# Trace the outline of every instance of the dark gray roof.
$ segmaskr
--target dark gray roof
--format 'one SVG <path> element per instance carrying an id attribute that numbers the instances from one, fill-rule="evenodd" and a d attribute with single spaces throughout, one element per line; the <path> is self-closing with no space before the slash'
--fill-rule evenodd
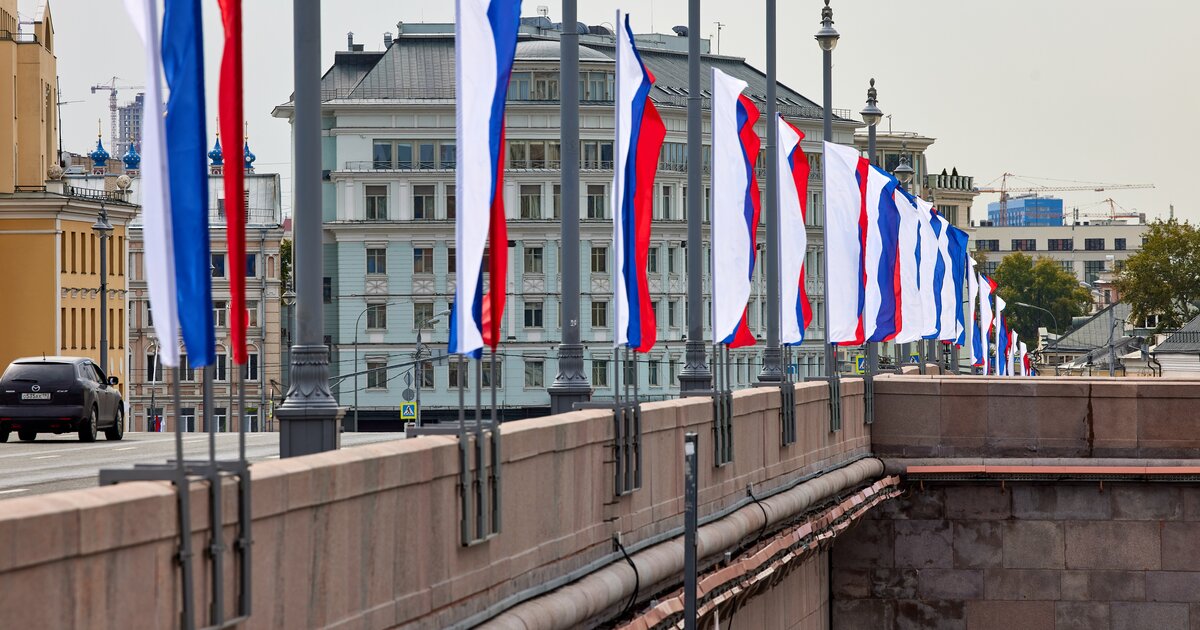
<path id="1" fill-rule="evenodd" d="M 1156 347 L 1155 354 L 1200 354 L 1200 315 L 1187 323 Z"/>
<path id="2" fill-rule="evenodd" d="M 390 48 L 381 52 L 337 52 L 333 65 L 322 79 L 322 100 L 409 100 L 454 99 L 455 80 L 454 38 L 449 35 L 411 35 L 396 38 Z M 650 96 L 656 103 L 665 106 L 685 107 L 688 96 L 688 58 L 685 53 L 648 49 L 640 52 L 644 61 L 656 78 L 656 85 Z M 747 95 L 761 105 L 765 104 L 766 76 L 740 58 L 705 54 L 701 74 L 703 106 L 708 109 L 712 66 L 748 83 Z M 820 118 L 823 112 L 816 103 L 781 83 L 777 91 L 780 112 L 789 117 Z M 522 35 L 517 48 L 517 60 L 558 60 L 559 44 L 557 39 Z M 581 62 L 612 62 L 614 46 L 589 43 L 581 46 Z M 834 112 L 839 120 L 848 120 L 849 112 Z"/>
<path id="3" fill-rule="evenodd" d="M 1060 351 L 1069 352 L 1073 351 L 1086 352 L 1102 346 L 1106 347 L 1110 340 L 1110 332 L 1109 311 L 1112 310 L 1116 321 L 1122 322 L 1129 318 L 1132 312 L 1131 306 L 1118 302 L 1099 311 L 1089 319 L 1057 340 L 1048 344 L 1053 351 Z M 1123 335 L 1123 327 L 1117 331 L 1118 339 Z"/>

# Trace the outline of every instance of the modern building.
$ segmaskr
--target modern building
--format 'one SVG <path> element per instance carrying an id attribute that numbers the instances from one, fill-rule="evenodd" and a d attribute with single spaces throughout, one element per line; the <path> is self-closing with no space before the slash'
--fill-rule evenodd
<path id="1" fill-rule="evenodd" d="M 0 108 L 0 185 L 0 287 L 8 302 L 0 311 L 0 329 L 7 331 L 0 347 L 0 369 L 19 356 L 66 354 L 91 358 L 110 376 L 117 376 L 124 391 L 127 381 L 125 282 L 126 225 L 136 210 L 122 193 L 79 189 L 64 182 L 57 160 L 58 132 L 56 70 L 53 22 L 48 4 L 40 2 L 30 22 L 17 24 L 17 0 L 0 0 L 0 85 L 6 85 Z M 107 364 L 101 362 L 101 338 L 108 339 Z M 103 163 L 109 156 L 99 143 L 93 154 Z M 112 230 L 94 230 L 104 213 Z M 108 274 L 102 281 L 101 265 Z"/>
<path id="2" fill-rule="evenodd" d="M 450 307 L 455 284 L 455 175 L 454 38 L 451 24 L 406 24 L 380 51 L 365 51 L 351 40 L 349 50 L 337 52 L 322 82 L 323 158 L 327 171 L 323 192 L 326 326 L 337 397 L 352 423 L 357 408 L 363 429 L 399 426 L 398 405 L 410 392 L 418 331 L 432 354 L 420 384 L 426 419 L 447 416 L 457 405 L 459 379 L 474 380 L 443 360 L 448 324 L 437 315 Z M 558 26 L 536 17 L 522 25 L 508 97 L 506 166 L 504 196 L 509 232 L 507 301 L 499 370 L 501 404 L 508 418 L 544 413 L 549 407 L 547 388 L 556 376 L 556 346 L 561 340 L 559 65 Z M 654 351 L 640 358 L 640 393 L 649 400 L 677 394 L 687 328 L 686 267 L 687 194 L 702 194 L 708 206 L 709 188 L 693 193 L 687 189 L 686 112 L 688 93 L 686 37 L 638 36 L 643 60 L 658 79 L 651 93 L 668 129 L 654 190 L 655 218 L 649 264 L 659 341 Z M 603 27 L 581 28 L 580 62 L 582 323 L 586 368 L 597 398 L 612 397 L 613 371 L 611 288 L 612 267 L 610 203 L 613 153 L 614 39 Z M 793 370 L 800 378 L 823 372 L 823 315 L 820 255 L 822 109 L 804 96 L 781 84 L 778 94 L 779 111 L 804 130 L 810 165 L 808 288 L 816 316 L 805 344 L 794 352 Z M 703 62 L 748 82 L 747 94 L 765 112 L 766 77 L 739 57 L 712 55 L 705 41 Z M 762 344 L 732 352 L 734 383 L 752 383 L 760 371 Z M 751 330 L 765 340 L 763 269 L 759 264 L 748 313 Z M 852 144 L 858 123 L 845 111 L 835 111 L 833 141 Z M 291 118 L 294 109 L 290 101 L 275 109 L 276 117 Z M 705 72 L 703 94 L 707 117 L 709 73 Z M 759 155 L 759 185 L 763 184 L 764 155 Z M 761 119 L 756 131 L 763 137 L 767 128 Z M 757 242 L 766 243 L 762 227 Z"/>
<path id="3" fill-rule="evenodd" d="M 1081 281 L 1093 286 L 1105 271 L 1120 271 L 1125 260 L 1141 249 L 1143 236 L 1149 227 L 1144 223 L 1134 224 L 1103 223 L 1051 226 L 1002 227 L 985 225 L 974 228 L 970 241 L 974 250 L 985 252 L 987 260 L 981 271 L 991 274 L 1004 257 L 1016 251 L 1023 252 L 1035 258 L 1044 257 L 1054 260 L 1064 269 L 1072 273 Z M 1102 304 L 1115 302 L 1114 296 L 1100 294 L 1095 302 Z"/>
<path id="4" fill-rule="evenodd" d="M 1004 199 L 988 204 L 988 220 L 993 226 L 1008 227 L 1039 226 L 1064 226 L 1063 200 L 1058 198 L 1034 196 L 1022 196 Z"/>
<path id="5" fill-rule="evenodd" d="M 118 121 L 117 136 L 113 141 L 115 155 L 122 156 L 128 152 L 130 145 L 142 141 L 142 121 L 145 95 L 140 91 L 131 103 L 118 107 Z"/>
<path id="6" fill-rule="evenodd" d="M 243 371 L 246 406 L 244 413 L 250 431 L 275 430 L 272 409 L 282 399 L 281 368 L 282 261 L 280 253 L 282 237 L 280 174 L 253 172 L 254 156 L 247 145 L 233 155 L 242 158 L 246 167 L 244 209 L 246 220 L 246 269 L 232 269 L 228 263 L 225 224 L 227 208 L 222 173 L 225 157 L 218 141 L 209 155 L 211 160 L 209 182 L 209 224 L 213 306 L 217 341 L 213 416 L 218 431 L 237 430 L 237 425 L 229 421 L 237 414 L 236 373 L 230 350 L 230 274 L 243 272 L 246 279 L 248 362 Z M 170 373 L 156 358 L 161 342 L 155 334 L 145 275 L 141 214 L 129 226 L 129 325 L 131 378 L 128 399 L 130 407 L 129 426 L 135 430 L 174 430 L 172 422 L 154 423 L 168 406 Z M 181 403 L 185 431 L 208 431 L 203 422 L 202 371 L 186 367 L 182 371 Z M 139 158 L 133 151 L 125 156 L 126 167 L 133 171 L 130 201 L 140 204 Z M 186 352 L 180 363 L 186 366 Z"/>

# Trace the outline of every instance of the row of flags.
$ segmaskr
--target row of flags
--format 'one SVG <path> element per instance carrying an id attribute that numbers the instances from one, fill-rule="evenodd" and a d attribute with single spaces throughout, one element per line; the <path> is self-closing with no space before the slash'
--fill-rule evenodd
<path id="1" fill-rule="evenodd" d="M 142 153 L 146 167 L 142 171 L 145 269 L 156 334 L 160 340 L 159 359 L 166 367 L 180 365 L 179 346 L 166 340 L 183 339 L 190 367 L 206 367 L 215 364 L 215 334 L 213 318 L 208 215 L 208 175 L 205 159 L 206 130 L 204 65 L 201 0 L 167 0 L 160 24 L 156 0 L 125 0 L 126 9 L 145 47 L 146 92 L 144 102 Z M 237 137 L 243 126 L 241 0 L 219 0 L 225 39 L 219 78 L 220 129 L 229 137 Z M 235 364 L 246 364 L 246 317 L 244 276 L 240 273 L 231 273 L 231 351 Z M 245 269 L 244 212 L 227 212 L 226 223 L 230 269 Z M 225 199 L 244 199 L 243 162 L 234 159 L 224 167 Z M 164 100 L 162 79 L 170 95 Z"/>
<path id="2" fill-rule="evenodd" d="M 932 340 L 963 347 L 970 325 L 972 364 L 986 374 L 1006 374 L 1031 372 L 1025 347 L 1007 325 L 995 282 L 977 271 L 968 254 L 968 234 L 954 226 L 927 201 L 905 190 L 897 179 L 862 156 L 856 149 L 825 141 L 824 146 L 825 221 L 827 258 L 828 341 L 844 345 Z M 450 352 L 479 357 L 485 344 L 495 350 L 503 308 L 506 255 L 492 255 L 483 269 L 484 251 L 504 252 L 507 241 L 502 194 L 505 97 L 517 40 L 520 0 L 457 0 L 456 33 L 459 209 L 456 228 L 461 270 L 452 317 Z M 647 274 L 655 175 L 666 129 L 649 95 L 655 79 L 639 54 L 628 17 L 618 12 L 616 42 L 615 158 L 612 202 L 614 266 L 614 345 L 646 353 L 656 345 L 656 330 Z M 757 251 L 756 235 L 761 209 L 755 165 L 761 142 L 753 128 L 761 114 L 744 92 L 746 82 L 712 68 L 712 210 L 711 215 L 712 341 L 735 348 L 756 343 L 746 320 Z M 805 287 L 806 224 L 809 164 L 800 144 L 805 135 L 781 116 L 770 126 L 777 139 L 779 190 L 781 344 L 801 344 L 812 319 L 812 305 Z M 490 291 L 483 293 L 483 272 L 490 273 Z M 993 334 L 999 359 L 989 353 Z"/>

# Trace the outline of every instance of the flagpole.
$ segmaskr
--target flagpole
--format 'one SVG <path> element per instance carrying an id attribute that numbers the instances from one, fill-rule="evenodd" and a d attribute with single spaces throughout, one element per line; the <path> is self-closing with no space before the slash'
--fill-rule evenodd
<path id="1" fill-rule="evenodd" d="M 344 413 L 329 390 L 329 351 L 323 340 L 324 326 L 321 279 L 322 275 L 321 152 L 320 46 L 313 44 L 320 41 L 320 0 L 293 0 L 294 60 L 294 165 L 293 188 L 295 265 L 293 269 L 297 296 L 296 314 L 297 334 L 291 352 L 291 387 L 277 413 L 280 423 L 280 457 L 289 457 L 337 449 L 339 445 L 338 423 Z"/>
<path id="2" fill-rule="evenodd" d="M 780 221 L 778 204 L 779 176 L 777 151 L 777 85 L 776 0 L 766 0 L 766 41 L 767 105 L 766 160 L 767 250 L 766 254 L 767 298 L 767 343 L 763 357 L 763 366 L 758 378 L 761 383 L 777 383 L 783 380 L 780 346 L 780 273 L 779 249 L 780 245 Z"/>
<path id="3" fill-rule="evenodd" d="M 679 377 L 680 387 L 682 393 L 712 389 L 712 374 L 708 366 L 703 332 L 704 304 L 702 294 L 703 245 L 701 231 L 703 190 L 702 177 L 702 119 L 701 115 L 702 95 L 700 77 L 700 0 L 689 0 L 688 37 L 688 93 L 687 146 L 688 163 L 687 234 L 687 261 L 688 329 L 685 356 L 685 366 Z"/>
<path id="4" fill-rule="evenodd" d="M 549 389 L 552 413 L 562 413 L 572 410 L 575 403 L 589 401 L 592 393 L 584 367 L 579 321 L 580 315 L 579 185 L 579 101 L 578 70 L 579 46 L 577 8 L 578 0 L 562 0 L 563 24 L 560 40 L 561 140 L 561 256 L 559 263 L 562 290 L 561 305 L 562 342 L 558 349 L 558 371 L 555 379 Z"/>
<path id="5" fill-rule="evenodd" d="M 832 51 L 836 46 L 840 35 L 833 27 L 832 10 L 829 6 L 829 0 L 825 0 L 825 6 L 822 10 L 822 27 L 816 36 L 823 53 L 823 142 L 833 142 L 832 121 Z M 824 324 L 824 350 L 825 372 L 827 377 L 836 378 L 839 374 L 836 364 L 836 349 L 830 341 L 830 310 L 828 272 L 829 271 L 828 226 L 826 220 L 822 227 L 822 273 Z"/>

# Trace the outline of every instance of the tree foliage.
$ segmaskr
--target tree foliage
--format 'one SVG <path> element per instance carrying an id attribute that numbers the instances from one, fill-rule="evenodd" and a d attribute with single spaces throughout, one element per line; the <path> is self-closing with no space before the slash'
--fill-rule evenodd
<path id="1" fill-rule="evenodd" d="M 290 277 L 292 272 L 292 252 L 293 244 L 290 239 L 283 239 L 280 244 L 281 276 L 281 295 L 288 290 Z"/>
<path id="2" fill-rule="evenodd" d="M 1117 279 L 1116 285 L 1122 300 L 1132 307 L 1133 316 L 1139 319 L 1154 315 L 1159 315 L 1159 329 L 1174 329 L 1182 326 L 1200 312 L 1196 305 L 1200 297 L 1200 229 L 1188 223 L 1172 219 L 1164 222 L 1160 219 L 1151 224 L 1144 238 L 1141 250 L 1129 258 Z"/>
<path id="3" fill-rule="evenodd" d="M 1080 285 L 1074 275 L 1060 267 L 1054 260 L 1042 257 L 1035 259 L 1021 252 L 1015 252 L 1002 259 L 994 274 L 998 286 L 997 293 L 1008 303 L 1005 312 L 1010 329 L 1016 330 L 1022 338 L 1033 341 L 1037 338 L 1037 329 L 1042 326 L 1058 334 L 1064 333 L 1072 318 L 1086 313 L 1092 298 L 1088 290 Z M 1054 317 L 1041 310 L 1019 306 L 1018 301 L 1048 310 Z"/>

